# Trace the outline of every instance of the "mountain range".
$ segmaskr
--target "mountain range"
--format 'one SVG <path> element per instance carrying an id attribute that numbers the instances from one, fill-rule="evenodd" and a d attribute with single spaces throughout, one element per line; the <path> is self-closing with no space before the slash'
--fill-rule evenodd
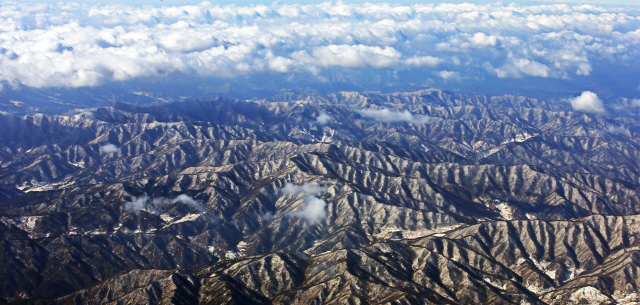
<path id="1" fill-rule="evenodd" d="M 63 114 L 0 115 L 0 302 L 19 304 L 553 304 L 633 304 L 640 301 L 640 128 L 637 109 L 607 107 L 602 114 L 574 110 L 569 103 L 516 96 L 463 95 L 435 89 L 399 93 L 345 92 L 322 95 L 282 94 L 270 100 L 241 100 L 222 97 L 142 106 L 118 101 L 110 106 L 74 110 Z"/>

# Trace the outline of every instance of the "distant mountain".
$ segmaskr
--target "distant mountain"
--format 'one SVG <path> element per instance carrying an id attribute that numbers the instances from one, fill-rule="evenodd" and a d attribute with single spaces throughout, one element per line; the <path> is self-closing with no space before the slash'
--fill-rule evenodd
<path id="1" fill-rule="evenodd" d="M 0 115 L 0 296 L 1 302 L 40 304 L 428 304 L 630 304 L 640 301 L 640 125 L 634 112 L 612 108 L 602 115 L 573 111 L 569 104 L 512 96 L 461 95 L 432 89 L 414 92 L 390 94 L 343 92 L 337 94 L 301 96 L 284 94 L 269 100 L 235 100 L 221 97 L 148 106 L 118 103 L 108 107 L 78 109 L 63 115 Z"/>

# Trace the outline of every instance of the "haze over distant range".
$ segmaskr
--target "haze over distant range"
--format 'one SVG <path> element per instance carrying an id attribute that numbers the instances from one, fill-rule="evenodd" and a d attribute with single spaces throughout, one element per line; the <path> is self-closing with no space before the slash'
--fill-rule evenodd
<path id="1" fill-rule="evenodd" d="M 591 91 L 607 101 L 639 97 L 640 6 L 624 6 L 577 4 L 524 5 L 520 4 L 447 4 L 391 5 L 382 3 L 348 4 L 342 2 L 311 4 L 271 4 L 233 5 L 167 0 L 168 6 L 150 6 L 151 1 L 132 1 L 130 6 L 118 4 L 29 3 L 3 2 L 0 10 L 0 88 L 13 98 L 27 92 L 79 88 L 101 90 L 102 94 L 125 91 L 145 91 L 171 99 L 226 94 L 231 96 L 240 91 L 248 98 L 254 92 L 271 93 L 279 89 L 331 91 L 346 90 L 405 91 L 435 87 L 471 93 L 496 94 L 512 93 L 547 98 L 575 97 L 584 91 Z"/>

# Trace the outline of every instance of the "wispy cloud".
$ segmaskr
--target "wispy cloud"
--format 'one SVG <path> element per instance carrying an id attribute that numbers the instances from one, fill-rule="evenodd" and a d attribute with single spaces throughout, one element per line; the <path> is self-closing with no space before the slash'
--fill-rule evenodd
<path id="1" fill-rule="evenodd" d="M 458 72 L 452 71 L 442 70 L 444 71 L 439 71 L 437 74 L 439 77 L 447 81 L 452 80 L 458 80 L 460 79 L 460 75 Z"/>
<path id="2" fill-rule="evenodd" d="M 149 199 L 150 198 L 146 195 L 139 197 L 135 200 L 130 202 L 126 202 L 124 205 L 124 211 L 132 213 L 138 214 L 147 207 L 147 203 Z"/>
<path id="3" fill-rule="evenodd" d="M 625 135 L 629 137 L 631 136 L 631 133 L 629 129 L 623 125 L 611 125 L 607 127 L 607 131 L 611 133 L 615 133 Z"/>
<path id="4" fill-rule="evenodd" d="M 123 209 L 127 212 L 139 215 L 142 209 L 154 214 L 161 214 L 168 207 L 174 204 L 179 203 L 187 205 L 194 209 L 200 213 L 205 212 L 205 209 L 202 203 L 185 194 L 182 194 L 173 199 L 165 198 L 155 198 L 151 199 L 148 195 L 144 195 L 137 198 L 133 201 L 125 203 Z"/>
<path id="5" fill-rule="evenodd" d="M 206 210 L 205 209 L 202 203 L 193 199 L 193 198 L 185 194 L 182 194 L 177 197 L 170 202 L 175 203 L 179 202 L 187 205 L 191 207 L 200 212 L 204 212 Z"/>

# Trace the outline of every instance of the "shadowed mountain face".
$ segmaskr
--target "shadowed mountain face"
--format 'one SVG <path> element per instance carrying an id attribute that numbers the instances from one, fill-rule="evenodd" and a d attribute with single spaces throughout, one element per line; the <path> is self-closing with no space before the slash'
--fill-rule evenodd
<path id="1" fill-rule="evenodd" d="M 276 102 L 216 99 L 143 107 L 121 104 L 56 116 L 0 116 L 0 287 L 0 302 L 57 304 L 193 304 L 511 304 L 623 304 L 638 301 L 640 280 L 640 127 L 636 114 L 610 109 L 604 116 L 572 111 L 570 105 L 512 96 L 493 97 L 452 95 L 435 89 L 410 93 L 386 94 L 343 93 L 297 99 L 282 97 Z"/>

